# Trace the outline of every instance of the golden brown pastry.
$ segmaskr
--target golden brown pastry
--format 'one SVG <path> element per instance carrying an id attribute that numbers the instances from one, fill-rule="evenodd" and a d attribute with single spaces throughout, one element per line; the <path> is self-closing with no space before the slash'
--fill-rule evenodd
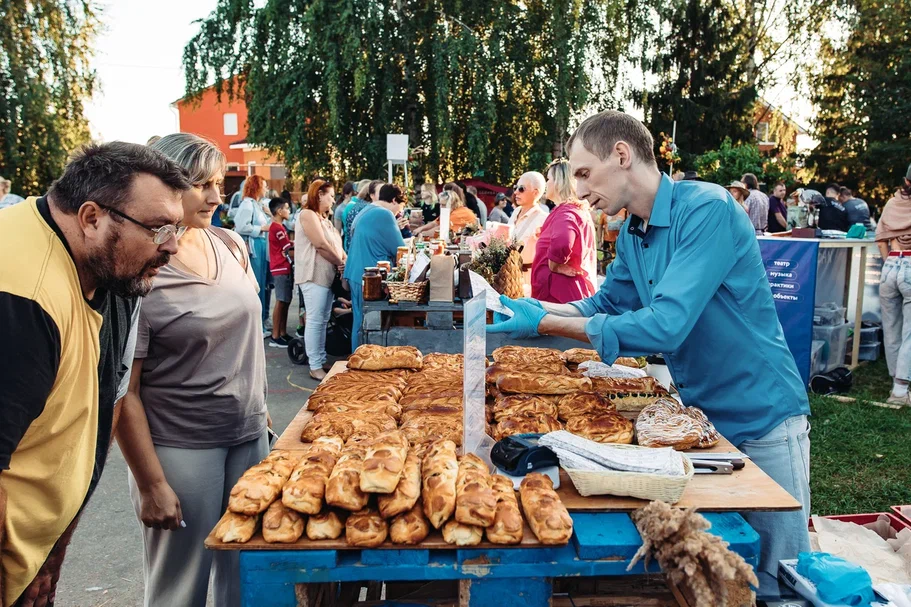
<path id="1" fill-rule="evenodd" d="M 380 546 L 386 539 L 388 532 L 388 526 L 386 520 L 381 517 L 375 509 L 366 508 L 350 515 L 346 522 L 346 541 L 347 545 L 370 548 Z"/>
<path id="2" fill-rule="evenodd" d="M 566 422 L 565 429 L 570 432 L 596 442 L 602 443 L 631 444 L 633 440 L 633 422 L 614 412 L 592 413 L 572 417 Z"/>
<path id="3" fill-rule="evenodd" d="M 390 526 L 389 533 L 391 541 L 395 544 L 415 545 L 421 543 L 428 535 L 430 531 L 430 526 L 423 511 L 423 505 L 418 501 L 408 510 L 395 516 L 392 521 Z"/>
<path id="4" fill-rule="evenodd" d="M 520 485 L 519 492 L 523 511 L 531 529 L 541 543 L 547 545 L 560 545 L 568 543 L 572 535 L 573 529 L 573 522 L 567 510 L 554 489 L 550 478 L 542 474 L 533 472 L 526 475 Z"/>
<path id="5" fill-rule="evenodd" d="M 319 408 L 313 414 L 330 413 L 353 412 L 361 412 L 371 414 L 381 414 L 388 415 L 397 421 L 401 418 L 402 409 L 399 405 L 391 401 L 377 401 L 373 402 L 355 401 L 348 401 L 343 403 L 332 403 L 328 402 L 319 406 Z"/>
<path id="6" fill-rule="evenodd" d="M 549 348 L 540 348 L 508 345 L 500 347 L 496 349 L 492 352 L 492 357 L 495 362 L 515 362 L 527 364 L 532 363 L 536 364 L 542 361 L 549 363 L 558 363 L 563 366 L 566 362 L 562 351 Z"/>
<path id="7" fill-rule="evenodd" d="M 341 452 L 337 462 L 333 468 L 326 485 L 325 498 L 327 505 L 334 506 L 350 511 L 359 511 L 367 505 L 370 496 L 360 490 L 360 479 L 365 451 L 363 444 L 354 442 L 347 444 Z"/>
<path id="8" fill-rule="evenodd" d="M 702 430 L 702 435 L 699 442 L 695 446 L 695 448 L 709 448 L 715 446 L 720 440 L 721 436 L 712 423 L 708 419 L 704 412 L 699 408 L 690 406 L 685 408 L 687 415 L 695 420 Z"/>
<path id="9" fill-rule="evenodd" d="M 282 490 L 282 503 L 289 508 L 305 514 L 317 514 L 323 506 L 323 497 L 326 492 L 326 484 L 339 453 L 342 449 L 342 439 L 336 436 L 317 438 L 307 449 Z"/>
<path id="10" fill-rule="evenodd" d="M 497 386 L 502 392 L 511 393 L 542 394 L 567 394 L 579 391 L 591 391 L 592 383 L 590 379 L 584 376 L 562 375 L 544 375 L 532 373 L 515 372 L 504 374 L 498 379 Z"/>
<path id="11" fill-rule="evenodd" d="M 309 517 L 306 526 L 306 534 L 309 540 L 314 540 L 335 539 L 339 538 L 344 530 L 345 526 L 343 514 L 331 508 L 326 508 L 318 514 Z"/>
<path id="12" fill-rule="evenodd" d="M 442 525 L 454 513 L 456 502 L 456 484 L 459 467 L 456 452 L 456 446 L 454 442 L 449 440 L 438 440 L 429 447 L 422 464 L 422 500 L 425 514 L 434 528 L 439 529 Z"/>
<path id="13" fill-rule="evenodd" d="M 408 441 L 400 431 L 394 430 L 379 435 L 364 442 L 365 458 L 362 471 L 360 475 L 360 487 L 363 492 L 388 494 L 393 492 L 396 488 L 402 475 L 409 446 Z"/>
<path id="14" fill-rule="evenodd" d="M 611 412 L 615 412 L 616 408 L 608 398 L 596 392 L 578 392 L 563 396 L 558 403 L 558 418 L 564 421 L 580 415 L 591 415 Z"/>
<path id="15" fill-rule="evenodd" d="M 461 406 L 463 401 L 463 393 L 461 389 L 442 392 L 435 392 L 419 394 L 410 394 L 401 398 L 399 404 L 404 412 L 413 408 L 420 408 L 430 406 Z"/>
<path id="16" fill-rule="evenodd" d="M 429 394 L 434 396 L 443 394 L 451 396 L 452 393 L 457 392 L 461 393 L 463 384 L 461 376 L 455 381 L 443 377 L 435 381 L 424 381 L 411 383 L 402 390 L 402 398 L 413 396 L 427 398 Z"/>
<path id="17" fill-rule="evenodd" d="M 567 364 L 571 364 L 578 365 L 584 362 L 591 361 L 596 361 L 600 363 L 601 359 L 596 350 L 580 348 L 570 348 L 562 353 Z"/>
<path id="18" fill-rule="evenodd" d="M 495 363 L 486 369 L 485 374 L 486 383 L 492 385 L 496 385 L 497 381 L 504 375 L 518 372 L 545 375 L 550 375 L 554 374 L 561 375 L 570 375 L 570 373 L 565 367 L 561 365 L 558 371 L 554 371 L 554 365 L 515 364 L 499 363 Z"/>
<path id="19" fill-rule="evenodd" d="M 404 420 L 400 429 L 410 444 L 417 444 L 430 443 L 440 440 L 448 440 L 461 447 L 463 434 L 463 423 L 460 417 L 448 415 L 431 415 L 410 418 L 406 423 Z"/>
<path id="20" fill-rule="evenodd" d="M 264 540 L 269 543 L 292 543 L 297 541 L 303 533 L 305 527 L 303 518 L 299 513 L 285 506 L 282 501 L 278 500 L 270 505 L 262 519 L 262 531 Z"/>
<path id="21" fill-rule="evenodd" d="M 613 364 L 625 366 L 633 368 L 640 368 L 640 365 L 637 359 L 633 357 L 618 357 Z"/>
<path id="22" fill-rule="evenodd" d="M 379 371 L 391 369 L 421 369 L 423 364 L 423 358 L 421 353 L 418 349 L 411 346 L 393 346 L 385 347 L 376 345 L 366 344 L 358 347 L 348 359 L 348 368 L 373 371 Z"/>
<path id="23" fill-rule="evenodd" d="M 519 395 L 512 395 L 504 397 L 496 401 L 492 409 L 492 420 L 497 421 L 510 417 L 527 414 L 532 415 L 548 415 L 555 418 L 558 416 L 558 407 L 552 403 L 549 399 L 538 395 L 530 395 L 523 394 Z"/>
<path id="24" fill-rule="evenodd" d="M 402 396 L 402 391 L 394 387 L 387 385 L 370 386 L 366 385 L 351 386 L 342 388 L 335 388 L 314 391 L 307 401 L 307 410 L 314 411 L 327 404 L 335 404 L 355 401 L 366 402 L 389 401 L 395 403 Z"/>
<path id="25" fill-rule="evenodd" d="M 228 503 L 228 509 L 239 514 L 254 515 L 265 511 L 271 503 L 277 499 L 297 462 L 297 458 L 289 452 L 283 451 L 273 451 L 267 458 L 244 473 L 232 489 Z"/>
<path id="26" fill-rule="evenodd" d="M 407 411 L 402 415 L 401 422 L 403 426 L 416 419 L 428 418 L 447 417 L 452 418 L 457 421 L 461 421 L 463 417 L 463 410 L 461 405 L 456 406 L 430 406 L 423 408 L 417 408 Z"/>
<path id="27" fill-rule="evenodd" d="M 625 378 L 597 377 L 591 378 L 592 384 L 595 392 L 602 393 L 655 393 L 660 385 L 655 378 L 646 376 L 639 378 Z"/>
<path id="28" fill-rule="evenodd" d="M 463 524 L 484 527 L 491 525 L 495 519 L 497 501 L 496 494 L 490 486 L 490 474 L 487 465 L 476 455 L 472 453 L 467 453 L 460 459 L 456 488 L 456 499 L 455 520 Z"/>
<path id="29" fill-rule="evenodd" d="M 215 538 L 224 543 L 245 543 L 250 540 L 255 533 L 261 516 L 257 514 L 251 516 L 240 514 L 227 510 L 216 525 L 215 532 Z"/>
<path id="30" fill-rule="evenodd" d="M 666 397 L 665 395 L 652 393 L 633 393 L 627 394 L 620 393 L 605 395 L 614 406 L 618 412 L 628 417 L 635 418 L 646 406 L 660 401 Z"/>
<path id="31" fill-rule="evenodd" d="M 421 474 L 421 465 L 424 449 L 419 444 L 411 447 L 405 460 L 404 468 L 401 479 L 393 492 L 387 495 L 379 495 L 377 501 L 379 512 L 385 518 L 390 518 L 407 511 L 417 502 L 420 496 L 422 479 Z"/>
<path id="32" fill-rule="evenodd" d="M 484 528 L 482 527 L 460 523 L 454 519 L 445 523 L 442 532 L 444 540 L 448 543 L 459 546 L 472 546 L 480 544 L 483 537 Z"/>
<path id="33" fill-rule="evenodd" d="M 677 450 L 685 450 L 696 446 L 703 439 L 704 429 L 701 420 L 687 414 L 686 408 L 674 399 L 663 398 L 645 407 L 640 413 L 635 424 L 639 445 L 646 447 L 672 447 Z"/>
<path id="34" fill-rule="evenodd" d="M 396 386 L 400 388 L 405 386 L 407 377 L 412 371 L 405 369 L 396 369 L 381 371 L 366 371 L 351 369 L 345 371 L 328 377 L 321 383 L 320 387 L 332 384 L 355 384 L 368 383 L 372 385 L 386 384 Z"/>
<path id="35" fill-rule="evenodd" d="M 321 437 L 328 436 L 337 436 L 347 443 L 350 439 L 361 440 L 372 437 L 387 431 L 394 430 L 397 426 L 394 418 L 382 413 L 370 413 L 358 411 L 351 411 L 340 413 L 323 413 L 315 415 L 307 422 L 302 431 L 301 438 L 302 442 L 312 442 Z"/>
<path id="36" fill-rule="evenodd" d="M 423 356 L 423 370 L 432 370 L 436 369 L 445 370 L 457 370 L 461 372 L 463 365 L 463 354 L 430 353 Z"/>
<path id="37" fill-rule="evenodd" d="M 563 429 L 563 425 L 555 418 L 549 415 L 533 414 L 520 414 L 503 419 L 497 423 L 497 430 L 494 438 L 497 440 L 517 434 L 524 434 L 531 433 L 542 434 Z"/>
<path id="38" fill-rule="evenodd" d="M 515 493 L 512 481 L 501 475 L 491 475 L 491 486 L 495 493 L 497 500 L 496 512 L 493 524 L 486 528 L 486 534 L 488 541 L 497 544 L 517 544 L 522 542 L 524 530 L 524 524 Z"/>

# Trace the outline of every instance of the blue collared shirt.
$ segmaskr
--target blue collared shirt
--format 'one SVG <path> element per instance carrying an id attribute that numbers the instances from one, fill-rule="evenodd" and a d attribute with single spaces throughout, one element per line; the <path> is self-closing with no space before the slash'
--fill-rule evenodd
<path id="1" fill-rule="evenodd" d="M 605 282 L 593 297 L 573 303 L 588 320 L 585 332 L 605 362 L 612 362 L 619 356 L 639 356 L 662 352 L 685 404 L 701 407 L 721 433 L 734 444 L 762 437 L 787 418 L 810 413 L 807 394 L 783 334 L 751 221 L 726 190 L 717 185 L 692 181 L 675 182 L 663 175 L 645 231 L 641 219 L 632 215 L 625 223 L 617 243 L 617 258 L 609 265 Z"/>

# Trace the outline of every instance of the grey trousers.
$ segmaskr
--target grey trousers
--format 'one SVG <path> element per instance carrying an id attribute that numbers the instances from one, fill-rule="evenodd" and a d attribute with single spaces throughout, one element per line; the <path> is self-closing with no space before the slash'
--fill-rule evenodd
<path id="1" fill-rule="evenodd" d="M 907 380 L 911 379 L 911 258 L 887 257 L 883 265 L 879 290 L 881 310 L 884 347 L 889 373 L 894 379 Z"/>
<path id="2" fill-rule="evenodd" d="M 145 586 L 144 607 L 205 607 L 211 571 L 214 576 L 214 600 L 219 607 L 240 607 L 239 553 L 232 551 L 214 552 L 205 549 L 204 541 L 226 509 L 231 489 L 243 472 L 266 456 L 270 447 L 264 431 L 260 438 L 232 447 L 208 449 L 190 449 L 156 446 L 156 451 L 169 484 L 178 496 L 186 527 L 173 530 L 163 530 L 148 528 L 140 522 L 144 548 L 143 567 Z M 138 521 L 141 509 L 139 492 L 133 475 L 129 473 L 130 495 Z"/>
<path id="3" fill-rule="evenodd" d="M 754 512 L 742 513 L 745 519 L 760 536 L 760 563 L 756 573 L 760 583 L 758 595 L 764 597 L 779 597 L 777 576 L 778 562 L 783 559 L 796 559 L 799 552 L 810 551 L 808 527 L 811 504 L 809 483 L 810 463 L 810 426 L 805 415 L 798 415 L 787 419 L 760 439 L 744 441 L 739 447 L 761 469 L 796 499 L 802 506 L 801 510 L 785 512 Z"/>

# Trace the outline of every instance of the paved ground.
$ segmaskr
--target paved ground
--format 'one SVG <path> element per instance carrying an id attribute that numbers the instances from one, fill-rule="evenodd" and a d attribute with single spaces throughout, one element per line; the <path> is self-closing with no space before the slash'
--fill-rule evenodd
<path id="1" fill-rule="evenodd" d="M 57 607 L 137 607 L 142 605 L 143 591 L 142 564 L 142 545 L 137 521 L 128 494 L 126 463 L 116 443 L 111 451 L 102 479 L 80 523 L 68 552 L 59 584 L 56 603 Z M 308 368 L 292 364 L 284 349 L 266 347 L 269 388 L 268 404 L 275 430 L 280 434 L 299 410 L 316 383 L 308 376 Z M 296 305 L 290 316 L 296 319 Z"/>

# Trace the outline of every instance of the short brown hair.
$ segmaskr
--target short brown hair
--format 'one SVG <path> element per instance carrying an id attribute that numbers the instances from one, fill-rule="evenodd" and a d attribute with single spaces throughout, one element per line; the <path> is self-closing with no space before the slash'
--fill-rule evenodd
<path id="1" fill-rule="evenodd" d="M 321 179 L 315 179 L 310 185 L 308 189 L 306 201 L 304 208 L 312 211 L 319 215 L 320 213 L 320 206 L 319 197 L 328 189 L 334 185 L 332 183 Z"/>
<path id="2" fill-rule="evenodd" d="M 839 191 L 839 195 L 847 196 L 848 197 L 853 197 L 853 191 L 850 189 L 846 187 L 841 187 Z"/>
<path id="3" fill-rule="evenodd" d="M 571 149 L 576 140 L 580 141 L 583 146 L 603 160 L 609 157 L 613 148 L 618 141 L 624 141 L 632 148 L 641 161 L 657 165 L 654 153 L 654 141 L 651 134 L 642 122 L 626 113 L 613 110 L 607 110 L 586 118 L 574 132 L 567 143 L 567 149 Z"/>

